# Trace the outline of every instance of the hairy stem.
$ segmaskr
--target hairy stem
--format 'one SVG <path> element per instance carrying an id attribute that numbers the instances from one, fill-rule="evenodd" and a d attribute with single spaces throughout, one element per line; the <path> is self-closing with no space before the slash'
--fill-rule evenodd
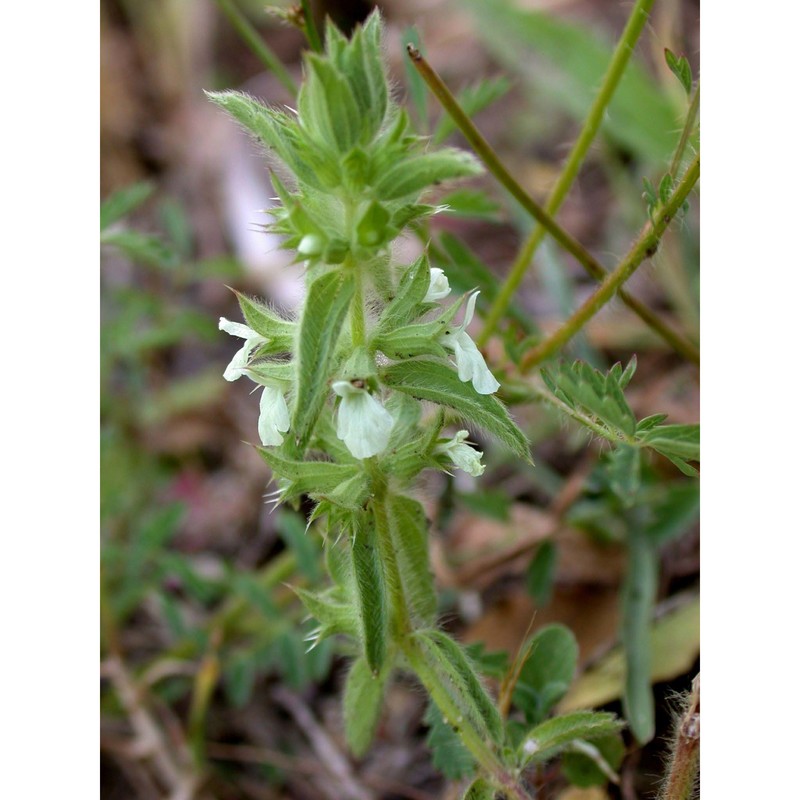
<path id="1" fill-rule="evenodd" d="M 520 367 L 522 373 L 527 372 L 534 366 L 552 356 L 576 335 L 586 324 L 619 290 L 641 264 L 656 253 L 659 241 L 669 224 L 678 212 L 699 178 L 700 164 L 698 154 L 692 162 L 666 205 L 662 207 L 656 215 L 654 220 L 646 225 L 627 254 L 613 271 L 607 275 L 600 287 L 583 304 L 554 334 L 534 348 L 523 358 Z"/>
<path id="2" fill-rule="evenodd" d="M 598 132 L 607 108 L 624 73 L 640 35 L 648 19 L 654 0 L 638 0 L 632 11 L 625 29 L 618 43 L 600 88 L 588 113 L 581 130 L 543 209 L 550 215 L 556 214 L 576 177 L 592 142 Z M 480 345 L 485 344 L 503 317 L 545 234 L 545 228 L 539 224 L 531 233 L 521 249 L 487 314 L 485 324 L 478 341 Z M 599 276 L 588 270 L 595 278 Z"/>
<path id="3" fill-rule="evenodd" d="M 607 274 L 603 266 L 575 239 L 560 226 L 547 211 L 532 198 L 510 174 L 490 145 L 482 136 L 438 75 L 413 45 L 408 45 L 408 53 L 418 71 L 452 118 L 487 169 L 537 222 L 596 279 L 602 280 Z M 687 357 L 696 349 L 692 344 L 660 322 L 652 312 L 642 315 L 642 304 L 625 300 L 636 313 L 677 351 Z M 699 361 L 699 357 L 691 359 Z"/>
<path id="4" fill-rule="evenodd" d="M 280 60 L 266 44 L 253 26 L 237 7 L 232 0 L 215 0 L 218 7 L 254 54 L 269 71 L 271 71 L 293 97 L 297 96 L 298 88 L 291 76 Z"/>
<path id="5" fill-rule="evenodd" d="M 672 159 L 669 171 L 670 175 L 674 177 L 677 173 L 694 127 L 699 108 L 700 90 L 700 84 L 698 80 L 690 106 L 688 110 L 685 122 L 679 142 Z"/>
<path id="6" fill-rule="evenodd" d="M 352 342 L 354 347 L 360 347 L 366 345 L 366 328 L 363 289 L 363 278 L 361 269 L 359 265 L 351 262 L 354 278 L 354 285 L 355 287 L 353 299 L 350 307 L 350 317 Z"/>
<path id="7" fill-rule="evenodd" d="M 659 800 L 691 800 L 696 796 L 698 780 L 700 748 L 700 674 L 694 680 L 685 710 L 680 720 L 673 748 L 672 758 L 668 775 L 659 795 Z"/>
<path id="8" fill-rule="evenodd" d="M 413 670 L 446 720 L 452 721 L 464 717 L 459 723 L 458 735 L 479 765 L 496 783 L 502 786 L 505 793 L 512 800 L 530 800 L 530 796 L 520 785 L 513 775 L 511 775 L 469 720 L 465 718 L 461 710 L 442 681 L 434 666 L 428 662 L 427 655 L 414 638 L 408 635 L 402 642 L 402 650 Z"/>

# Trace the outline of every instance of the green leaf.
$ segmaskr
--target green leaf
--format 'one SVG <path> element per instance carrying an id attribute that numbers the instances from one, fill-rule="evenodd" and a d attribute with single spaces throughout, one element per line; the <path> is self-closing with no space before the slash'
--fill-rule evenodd
<path id="1" fill-rule="evenodd" d="M 352 606 L 336 600 L 333 593 L 329 591 L 322 593 L 314 593 L 294 586 L 294 590 L 310 615 L 320 623 L 318 640 L 336 634 L 346 634 L 358 640 L 360 623 Z"/>
<path id="2" fill-rule="evenodd" d="M 623 709 L 633 735 L 639 744 L 645 744 L 653 738 L 655 731 L 654 702 L 650 683 L 651 665 L 651 655 L 649 633 L 658 581 L 658 553 L 653 544 L 647 540 L 643 532 L 632 529 L 628 537 L 629 561 L 622 593 L 622 630 L 621 637 L 626 657 L 626 676 Z"/>
<path id="3" fill-rule="evenodd" d="M 503 490 L 494 491 L 483 488 L 479 491 L 468 493 L 458 493 L 458 497 L 463 506 L 478 515 L 503 522 L 509 522 L 513 499 Z"/>
<path id="4" fill-rule="evenodd" d="M 451 283 L 456 290 L 469 291 L 478 287 L 481 292 L 477 306 L 492 303 L 496 299 L 500 285 L 495 274 L 461 240 L 446 232 L 441 234 L 439 240 L 447 258 L 438 265 L 446 270 Z M 536 326 L 531 320 L 531 315 L 523 312 L 516 304 L 512 303 L 507 313 L 527 334 L 536 330 Z"/>
<path id="5" fill-rule="evenodd" d="M 496 706 L 486 691 L 464 650 L 455 641 L 441 630 L 418 631 L 415 635 L 431 655 L 433 659 L 455 689 L 452 693 L 454 701 L 459 704 L 478 726 L 485 730 L 496 743 L 501 743 L 503 736 L 503 723 Z"/>
<path id="6" fill-rule="evenodd" d="M 700 649 L 700 607 L 699 598 L 695 596 L 657 619 L 649 629 L 649 643 L 652 655 L 650 679 L 651 683 L 666 682 L 689 672 L 696 663 Z M 625 659 L 622 647 L 618 646 L 580 676 L 559 706 L 559 710 L 566 711 L 601 706 L 619 699 L 624 691 L 625 669 Z"/>
<path id="7" fill-rule="evenodd" d="M 243 708 L 250 700 L 257 675 L 257 666 L 252 653 L 245 651 L 239 651 L 228 659 L 224 668 L 222 679 L 225 692 L 232 706 L 237 709 Z"/>
<path id="8" fill-rule="evenodd" d="M 439 202 L 440 207 L 446 207 L 446 213 L 453 216 L 485 220 L 486 221 L 499 222 L 498 213 L 501 207 L 498 203 L 488 197 L 486 192 L 468 189 L 460 189 L 443 196 Z"/>
<path id="9" fill-rule="evenodd" d="M 410 27 L 405 29 L 402 37 L 403 59 L 409 91 L 409 96 L 419 122 L 419 128 L 422 133 L 426 133 L 429 128 L 429 123 L 427 105 L 427 89 L 424 81 L 410 59 L 406 56 L 405 49 L 406 45 L 410 44 L 417 48 L 424 56 L 424 49 L 421 44 L 418 33 L 415 27 Z"/>
<path id="10" fill-rule="evenodd" d="M 566 693 L 573 679 L 577 667 L 578 651 L 577 641 L 569 629 L 559 624 L 553 624 L 540 629 L 533 638 L 529 650 L 530 654 L 522 668 L 513 695 L 514 705 L 524 712 L 527 721 L 532 724 L 543 720 L 551 709 Z"/>
<path id="11" fill-rule="evenodd" d="M 661 545 L 676 538 L 684 533 L 697 519 L 700 506 L 700 498 L 699 483 L 695 481 L 677 483 L 669 486 L 664 493 L 663 498 L 652 503 L 650 507 L 654 520 L 646 529 L 646 536 L 657 545 Z"/>
<path id="12" fill-rule="evenodd" d="M 296 328 L 296 324 L 282 318 L 264 304 L 252 299 L 241 293 L 234 290 L 244 318 L 248 326 L 258 334 L 270 340 L 269 352 L 283 352 L 291 350 L 294 340 Z"/>
<path id="13" fill-rule="evenodd" d="M 161 268 L 173 267 L 177 261 L 175 252 L 159 237 L 128 230 L 111 230 L 104 232 L 101 236 L 101 244 L 115 247 L 135 262 Z"/>
<path id="14" fill-rule="evenodd" d="M 647 431 L 643 439 L 644 443 L 668 457 L 675 457 L 686 460 L 699 461 L 700 453 L 700 426 L 696 424 L 690 424 L 676 425 L 659 425 Z"/>
<path id="15" fill-rule="evenodd" d="M 517 0 L 465 0 L 477 20 L 476 30 L 500 61 L 525 79 L 578 122 L 584 120 L 612 57 L 613 47 L 609 37 L 599 35 L 596 28 L 557 18 L 553 13 L 526 8 Z M 677 144 L 679 128 L 670 99 L 638 59 L 632 58 L 604 116 L 604 131 L 617 142 L 653 163 L 666 161 Z"/>
<path id="16" fill-rule="evenodd" d="M 360 657 L 353 662 L 348 674 L 343 698 L 345 735 L 349 748 L 355 756 L 360 757 L 366 752 L 373 740 L 380 717 L 388 670 L 383 670 L 380 674 L 375 675 L 364 657 Z"/>
<path id="17" fill-rule="evenodd" d="M 468 787 L 462 797 L 462 800 L 494 800 L 496 793 L 495 787 L 484 778 L 478 778 Z"/>
<path id="18" fill-rule="evenodd" d="M 665 173 L 660 182 L 659 185 L 658 193 L 661 204 L 667 204 L 671 195 L 673 184 L 673 179 L 670 173 Z"/>
<path id="19" fill-rule="evenodd" d="M 379 14 L 372 14 L 363 27 L 357 28 L 349 43 L 345 42 L 341 56 L 336 62 L 339 69 L 347 81 L 360 111 L 360 141 L 365 144 L 369 143 L 379 130 L 385 118 L 388 106 L 388 94 L 387 83 L 382 55 L 380 18 Z"/>
<path id="20" fill-rule="evenodd" d="M 622 385 L 629 369 L 625 371 L 612 369 L 606 375 L 580 360 L 572 363 L 561 362 L 555 372 L 542 369 L 542 377 L 556 396 L 572 408 L 586 415 L 607 428 L 611 438 L 615 437 L 624 440 L 634 435 L 636 428 L 636 419 L 623 394 Z"/>
<path id="21" fill-rule="evenodd" d="M 317 539 L 310 534 L 303 519 L 296 513 L 285 511 L 279 516 L 277 528 L 283 540 L 295 554 L 299 571 L 313 584 L 320 582 L 322 577 L 320 565 L 321 551 Z"/>
<path id="22" fill-rule="evenodd" d="M 316 139 L 342 155 L 348 152 L 359 140 L 361 132 L 361 112 L 351 89 L 344 77 L 329 60 L 312 53 L 305 56 L 306 78 L 298 96 L 298 107 L 301 124 L 312 139 Z"/>
<path id="23" fill-rule="evenodd" d="M 470 118 L 505 95 L 511 87 L 511 83 L 504 75 L 494 78 L 486 78 L 458 92 L 456 98 L 462 109 Z M 432 141 L 436 144 L 440 143 L 456 130 L 457 126 L 448 114 L 443 114 L 433 134 Z"/>
<path id="24" fill-rule="evenodd" d="M 268 151 L 273 151 L 301 183 L 318 189 L 329 190 L 338 186 L 340 182 L 339 165 L 323 147 L 310 141 L 300 127 L 296 118 L 286 113 L 270 108 L 241 92 L 226 91 L 222 92 L 206 92 L 207 97 L 230 115 Z M 273 184 L 277 183 L 273 175 Z M 276 185 L 276 191 L 281 189 Z"/>
<path id="25" fill-rule="evenodd" d="M 427 400 L 453 409 L 468 422 L 484 429 L 504 443 L 518 456 L 532 463 L 527 440 L 514 422 L 501 402 L 493 395 L 478 395 L 470 384 L 460 381 L 457 374 L 444 364 L 423 360 L 416 360 L 392 365 L 382 372 L 382 382 L 391 388 L 421 400 Z"/>
<path id="26" fill-rule="evenodd" d="M 382 313 L 380 318 L 377 332 L 379 336 L 390 334 L 397 329 L 408 324 L 411 320 L 418 316 L 418 312 L 430 285 L 430 266 L 427 258 L 424 254 L 412 264 L 408 266 L 401 277 L 397 291 L 391 302 L 387 304 Z"/>
<path id="27" fill-rule="evenodd" d="M 257 447 L 259 454 L 276 476 L 287 480 L 289 484 L 284 490 L 282 486 L 282 497 L 287 500 L 305 494 L 314 494 L 332 492 L 344 482 L 355 476 L 361 471 L 357 465 L 345 465 L 320 461 L 297 461 L 280 454 L 274 449 Z"/>
<path id="28" fill-rule="evenodd" d="M 324 275 L 311 284 L 304 307 L 299 338 L 299 349 L 297 359 L 297 391 L 292 417 L 291 430 L 302 449 L 306 446 L 329 391 L 328 382 L 334 367 L 333 359 L 339 337 L 354 291 L 353 277 L 338 270 Z"/>
<path id="29" fill-rule="evenodd" d="M 612 490 L 620 499 L 625 507 L 631 507 L 635 500 L 641 484 L 641 450 L 636 447 L 632 447 L 619 443 L 608 456 L 609 483 Z"/>
<path id="30" fill-rule="evenodd" d="M 447 779 L 455 781 L 471 776 L 475 771 L 475 763 L 473 757 L 462 743 L 458 735 L 445 721 L 440 711 L 433 703 L 429 702 L 423 721 L 429 726 L 429 732 L 426 740 L 432 755 L 433 764 Z"/>
<path id="31" fill-rule="evenodd" d="M 526 588 L 536 602 L 537 607 L 543 608 L 549 604 L 552 594 L 555 578 L 558 555 L 556 544 L 549 538 L 539 546 L 530 562 L 526 572 Z"/>
<path id="32" fill-rule="evenodd" d="M 691 94 L 693 79 L 691 68 L 685 56 L 678 57 L 668 48 L 664 49 L 665 60 L 669 68 L 678 79 L 683 87 L 687 95 Z"/>
<path id="33" fill-rule="evenodd" d="M 448 148 L 444 148 L 432 152 L 410 157 L 393 165 L 380 176 L 374 186 L 377 196 L 383 200 L 394 200 L 410 197 L 416 198 L 426 187 L 436 185 L 445 180 L 475 176 L 482 172 L 482 168 L 476 158 L 467 152 Z"/>
<path id="34" fill-rule="evenodd" d="M 388 226 L 390 219 L 390 214 L 380 203 L 373 201 L 367 208 L 360 219 L 356 228 L 356 234 L 359 244 L 367 248 L 377 248 L 386 241 L 390 233 Z"/>
<path id="35" fill-rule="evenodd" d="M 424 510 L 421 504 L 415 500 L 399 495 L 390 495 L 388 499 L 388 514 L 393 545 L 396 553 L 405 597 L 414 616 L 424 623 L 431 623 L 435 619 L 438 603 L 429 562 L 428 525 Z"/>
<path id="36" fill-rule="evenodd" d="M 445 330 L 446 324 L 445 320 L 440 319 L 433 322 L 416 324 L 399 327 L 385 333 L 378 333 L 371 341 L 371 346 L 385 354 L 390 359 L 403 360 L 418 356 L 429 355 L 447 358 L 447 352 L 441 344 L 437 341 L 437 337 Z"/>
<path id="37" fill-rule="evenodd" d="M 576 739 L 585 739 L 612 734 L 623 728 L 623 723 L 614 714 L 607 712 L 578 711 L 547 720 L 532 728 L 524 738 L 518 753 L 522 766 L 532 761 L 543 763 L 551 758 Z"/>
<path id="38" fill-rule="evenodd" d="M 142 181 L 121 189 L 113 193 L 102 202 L 100 210 L 100 231 L 104 230 L 112 224 L 126 216 L 145 202 L 154 192 L 155 187 L 153 183 L 146 181 Z"/>
<path id="39" fill-rule="evenodd" d="M 594 786 L 603 786 L 610 780 L 619 781 L 616 772 L 620 766 L 624 757 L 626 748 L 620 733 L 613 733 L 587 741 L 579 740 L 574 741 L 570 750 L 562 755 L 562 771 L 571 784 L 583 788 Z"/>
<path id="40" fill-rule="evenodd" d="M 388 605 L 382 565 L 378 553 L 375 528 L 371 516 L 362 513 L 354 517 L 355 523 L 351 538 L 351 552 L 359 616 L 361 624 L 364 653 L 370 669 L 375 675 L 379 674 L 384 664 L 387 646 L 388 624 Z"/>

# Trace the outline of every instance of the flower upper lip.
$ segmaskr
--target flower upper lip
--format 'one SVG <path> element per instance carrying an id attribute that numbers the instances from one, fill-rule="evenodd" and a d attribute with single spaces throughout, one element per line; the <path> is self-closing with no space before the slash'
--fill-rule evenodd
<path id="1" fill-rule="evenodd" d="M 352 455 L 361 460 L 377 455 L 385 449 L 388 443 L 394 421 L 390 413 L 382 406 L 380 402 L 365 389 L 354 385 L 351 381 L 342 380 L 332 383 L 332 390 L 342 399 L 338 410 L 337 436 L 344 441 Z"/>
<path id="2" fill-rule="evenodd" d="M 466 330 L 474 315 L 475 306 L 479 292 L 475 291 L 468 299 L 464 317 L 461 325 L 447 330 L 439 338 L 439 342 L 454 353 L 459 379 L 465 382 L 471 381 L 474 388 L 479 394 L 487 395 L 492 394 L 500 388 L 500 384 L 494 377 L 486 364 L 485 360 Z"/>
<path id="3" fill-rule="evenodd" d="M 219 321 L 219 329 L 237 337 L 244 338 L 245 342 L 241 349 L 235 354 L 226 368 L 223 377 L 229 381 L 238 380 L 243 374 L 252 353 L 259 345 L 266 344 L 269 340 L 257 333 L 247 325 L 230 321 L 222 316 Z"/>

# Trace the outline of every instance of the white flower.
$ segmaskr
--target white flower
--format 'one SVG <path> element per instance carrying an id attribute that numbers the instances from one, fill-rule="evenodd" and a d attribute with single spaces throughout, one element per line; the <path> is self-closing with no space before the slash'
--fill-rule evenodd
<path id="1" fill-rule="evenodd" d="M 262 444 L 266 446 L 276 446 L 282 444 L 283 440 L 282 434 L 289 430 L 290 418 L 287 404 L 282 390 L 273 386 L 265 385 L 260 402 L 260 411 L 258 423 L 258 431 Z"/>
<path id="2" fill-rule="evenodd" d="M 451 290 L 448 279 L 442 269 L 434 267 L 430 269 L 430 283 L 429 288 L 424 298 L 423 303 L 435 302 L 447 296 Z"/>
<path id="3" fill-rule="evenodd" d="M 388 443 L 394 420 L 387 410 L 366 389 L 357 387 L 348 381 L 337 381 L 332 384 L 333 391 L 342 399 L 338 411 L 337 436 L 344 441 L 352 455 L 361 460 L 377 455 L 385 449 Z"/>
<path id="4" fill-rule="evenodd" d="M 465 382 L 470 381 L 478 394 L 487 395 L 495 393 L 500 386 L 488 368 L 482 355 L 466 330 L 473 317 L 477 297 L 480 292 L 476 292 L 468 298 L 467 306 L 462 324 L 455 328 L 448 329 L 439 339 L 440 344 L 454 353 L 459 379 Z"/>
<path id="5" fill-rule="evenodd" d="M 440 444 L 435 448 L 435 452 L 447 456 L 456 467 L 466 472 L 476 478 L 484 473 L 485 467 L 481 462 L 482 453 L 464 443 L 469 433 L 465 430 L 460 430 L 452 439 Z"/>
<path id="6" fill-rule="evenodd" d="M 253 351 L 259 346 L 268 342 L 267 338 L 260 335 L 246 325 L 229 321 L 222 316 L 219 321 L 219 329 L 223 330 L 231 335 L 246 339 L 244 345 L 234 356 L 222 376 L 229 381 L 234 381 L 241 377 Z"/>

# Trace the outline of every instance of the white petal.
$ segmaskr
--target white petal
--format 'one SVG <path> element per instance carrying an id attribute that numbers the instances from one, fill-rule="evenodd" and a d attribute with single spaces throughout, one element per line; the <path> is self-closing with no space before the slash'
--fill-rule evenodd
<path id="1" fill-rule="evenodd" d="M 483 454 L 465 443 L 468 434 L 467 430 L 461 430 L 450 440 L 437 446 L 435 451 L 446 455 L 456 467 L 475 477 L 482 475 L 485 469 L 480 460 Z"/>
<path id="2" fill-rule="evenodd" d="M 334 391 L 343 398 L 339 407 L 337 425 L 337 436 L 344 441 L 353 456 L 360 459 L 368 458 L 377 455 L 385 449 L 388 443 L 394 421 L 392 417 L 379 401 L 364 390 L 348 384 L 349 389 L 340 385 L 348 382 L 338 382 L 333 385 Z"/>
<path id="3" fill-rule="evenodd" d="M 268 446 L 280 445 L 283 441 L 282 433 L 288 431 L 290 423 L 288 408 L 283 393 L 278 389 L 270 387 L 265 387 L 260 402 L 260 414 L 258 424 L 258 431 L 263 445 Z"/>
<path id="4" fill-rule="evenodd" d="M 234 381 L 241 377 L 244 373 L 245 368 L 249 362 L 252 351 L 263 341 L 263 337 L 256 337 L 258 338 L 248 339 L 240 350 L 236 352 L 223 374 L 224 379 L 230 381 Z"/>
<path id="5" fill-rule="evenodd" d="M 221 317 L 219 321 L 219 329 L 223 330 L 231 335 L 246 339 L 263 338 L 248 326 L 243 324 L 230 321 L 223 317 Z"/>
<path id="6" fill-rule="evenodd" d="M 461 330 L 465 330 L 472 320 L 473 319 L 477 298 L 480 293 L 481 292 L 477 291 L 469 296 L 463 321 L 461 325 Z"/>
<path id="7" fill-rule="evenodd" d="M 479 394 L 486 395 L 492 394 L 500 388 L 500 384 L 494 377 L 488 368 L 482 354 L 467 333 L 462 330 L 453 337 L 453 347 L 455 354 L 459 377 L 463 381 L 471 380 L 474 388 Z"/>
<path id="8" fill-rule="evenodd" d="M 478 451 L 466 444 L 462 444 L 453 448 L 449 453 L 451 459 L 455 466 L 474 477 L 478 477 L 483 474 L 485 467 L 481 462 L 482 452 Z"/>
<path id="9" fill-rule="evenodd" d="M 447 296 L 451 290 L 448 279 L 442 269 L 434 267 L 430 269 L 430 283 L 429 288 L 424 298 L 423 302 L 435 302 Z"/>

